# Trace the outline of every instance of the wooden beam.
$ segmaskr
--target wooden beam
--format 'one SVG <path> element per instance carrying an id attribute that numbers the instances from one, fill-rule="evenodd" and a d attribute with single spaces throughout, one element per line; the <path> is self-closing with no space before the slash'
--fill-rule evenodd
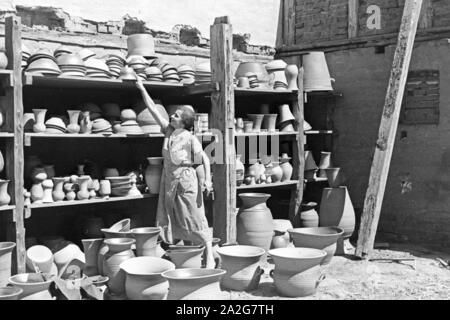
<path id="1" fill-rule="evenodd" d="M 11 16 L 6 18 L 5 35 L 5 46 L 8 59 L 8 69 L 13 71 L 14 87 L 6 89 L 6 104 L 14 111 L 12 116 L 7 120 L 11 121 L 12 131 L 15 134 L 13 139 L 8 140 L 6 148 L 7 176 L 10 181 L 9 190 L 13 203 L 16 207 L 14 210 L 13 217 L 15 224 L 16 234 L 17 268 L 19 273 L 25 273 L 26 256 L 24 218 L 24 198 L 23 194 L 24 182 L 24 134 L 22 122 L 23 116 L 22 78 L 21 69 L 22 52 L 21 43 L 21 17 Z"/>
<path id="2" fill-rule="evenodd" d="M 304 78 L 304 69 L 302 66 L 299 71 L 298 80 L 298 85 L 299 89 L 298 94 L 298 100 L 293 103 L 293 113 L 295 117 L 295 128 L 298 132 L 297 140 L 293 147 L 292 161 L 294 170 L 293 175 L 294 177 L 298 177 L 298 181 L 296 189 L 292 192 L 291 196 L 289 217 L 292 222 L 297 221 L 296 216 L 300 214 L 300 210 L 303 199 L 304 183 L 304 168 L 305 164 L 304 153 L 304 146 L 306 141 L 303 129 L 304 121 Z"/>
<path id="3" fill-rule="evenodd" d="M 284 26 L 284 33 L 283 37 L 284 41 L 284 45 L 289 45 L 287 46 L 294 45 L 295 43 L 295 0 L 284 0 L 284 15 L 283 20 L 285 25 Z"/>
<path id="4" fill-rule="evenodd" d="M 220 22 L 229 22 L 228 18 L 216 20 L 215 24 L 211 26 L 211 59 L 212 81 L 220 84 L 220 91 L 211 93 L 212 106 L 211 119 L 211 127 L 220 131 L 222 139 L 219 147 L 222 148 L 223 159 L 220 159 L 221 163 L 212 164 L 215 195 L 215 199 L 213 203 L 213 224 L 214 236 L 220 238 L 223 243 L 236 242 L 236 153 L 234 143 L 234 129 L 235 105 L 233 85 L 232 25 Z"/>
<path id="5" fill-rule="evenodd" d="M 276 44 L 276 48 L 279 48 L 285 45 L 283 36 L 284 34 L 284 0 L 280 0 L 279 12 L 278 19 L 277 31 Z"/>
<path id="6" fill-rule="evenodd" d="M 427 29 L 432 28 L 433 18 L 433 10 L 432 1 L 430 0 L 423 0 L 423 1 L 419 22 L 418 29 Z"/>
<path id="7" fill-rule="evenodd" d="M 404 12 L 398 37 L 398 43 L 396 49 L 383 112 L 369 180 L 360 227 L 356 255 L 361 258 L 367 258 L 373 249 L 377 229 L 389 171 L 398 125 L 402 102 L 416 33 L 422 4 L 422 0 L 411 0 L 405 2 Z"/>
<path id="8" fill-rule="evenodd" d="M 354 38 L 358 36 L 358 18 L 359 4 L 359 0 L 348 0 L 348 38 Z"/>

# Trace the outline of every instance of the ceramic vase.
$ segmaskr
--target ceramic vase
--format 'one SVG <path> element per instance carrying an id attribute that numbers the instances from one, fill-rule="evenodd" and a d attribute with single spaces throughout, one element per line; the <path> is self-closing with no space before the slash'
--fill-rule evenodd
<path id="1" fill-rule="evenodd" d="M 90 112 L 88 111 L 84 111 L 81 113 L 80 120 L 80 133 L 85 134 L 89 134 L 92 132 L 92 128 L 93 124 L 90 118 Z"/>
<path id="2" fill-rule="evenodd" d="M 156 248 L 157 250 L 157 243 L 158 237 L 161 231 L 157 226 L 156 228 L 136 228 L 131 230 L 131 232 L 136 241 L 136 254 L 138 257 L 145 256 L 156 257 L 157 255 Z"/>
<path id="3" fill-rule="evenodd" d="M 27 274 L 18 274 L 9 278 L 9 283 L 23 290 L 22 294 L 19 297 L 20 300 L 54 300 L 49 290 L 51 283 L 52 285 L 53 280 L 45 280 L 41 274 L 35 273 L 31 273 Z"/>
<path id="4" fill-rule="evenodd" d="M 319 177 L 322 178 L 327 178 L 326 172 L 325 169 L 331 168 L 333 165 L 331 159 L 331 152 L 321 152 L 321 158 L 319 164 Z"/>
<path id="5" fill-rule="evenodd" d="M 13 250 L 16 246 L 16 244 L 12 242 L 0 242 L 0 287 L 4 287 L 8 284 L 8 280 L 11 275 L 11 271 L 12 253 Z"/>
<path id="6" fill-rule="evenodd" d="M 282 181 L 283 175 L 283 171 L 279 164 L 279 162 L 272 162 L 272 167 L 269 174 L 271 175 L 272 181 L 273 183 L 277 183 Z M 267 176 L 267 173 L 266 174 Z"/>
<path id="7" fill-rule="evenodd" d="M 80 189 L 77 193 L 77 199 L 80 200 L 88 200 L 90 197 L 90 193 L 88 189 L 88 185 L 90 181 L 90 177 L 88 176 L 82 176 L 78 178 L 78 184 Z"/>
<path id="8" fill-rule="evenodd" d="M 226 272 L 225 270 L 217 269 L 199 269 L 182 269 L 163 272 L 162 276 L 169 281 L 169 293 L 167 299 L 170 300 L 209 300 L 220 299 L 221 292 L 220 287 L 220 282 L 222 277 Z"/>
<path id="9" fill-rule="evenodd" d="M 177 269 L 198 268 L 202 268 L 202 256 L 204 251 L 204 247 L 197 249 L 190 249 L 170 250 L 166 252 L 167 255 L 170 259 L 175 265 Z"/>
<path id="10" fill-rule="evenodd" d="M 105 199 L 105 198 L 109 198 L 109 197 L 111 193 L 111 184 L 109 180 L 101 180 L 100 182 L 100 186 L 99 193 L 101 197 Z"/>
<path id="11" fill-rule="evenodd" d="M 80 241 L 82 241 L 85 258 L 86 262 L 85 263 L 85 268 L 82 272 L 88 276 L 92 276 L 99 275 L 98 264 L 98 254 L 101 246 L 104 240 L 102 239 L 84 239 Z"/>
<path id="12" fill-rule="evenodd" d="M 34 183 L 31 189 L 31 198 L 32 202 L 37 204 L 42 202 L 44 198 L 44 190 L 42 186 L 42 183 Z"/>
<path id="13" fill-rule="evenodd" d="M 248 291 L 257 289 L 260 281 L 261 276 L 264 272 L 261 267 L 261 260 L 265 253 L 266 253 L 264 249 L 258 247 L 246 246 L 239 246 L 230 246 L 217 249 L 217 251 L 221 258 L 221 268 L 227 271 L 225 275 L 222 277 L 221 284 L 223 289 L 237 291 Z"/>
<path id="14" fill-rule="evenodd" d="M 278 116 L 278 114 L 265 114 L 262 126 L 262 129 L 264 129 L 268 131 L 269 132 L 275 132 L 276 130 L 276 124 Z"/>
<path id="15" fill-rule="evenodd" d="M 68 133 L 76 134 L 80 132 L 81 128 L 79 124 L 78 124 L 80 116 L 81 111 L 79 110 L 68 110 L 67 112 L 69 116 L 69 120 L 70 122 L 67 128 Z"/>
<path id="16" fill-rule="evenodd" d="M 175 270 L 175 265 L 169 261 L 160 258 L 152 257 L 139 257 L 137 258 L 132 258 L 122 263 L 120 268 L 125 271 L 126 275 L 125 289 L 128 299 L 133 300 L 163 300 L 167 299 L 169 284 L 167 280 L 161 276 L 163 272 Z"/>
<path id="17" fill-rule="evenodd" d="M 155 158 L 148 158 L 149 164 L 146 169 L 145 174 L 145 181 L 149 190 L 150 195 L 151 194 L 159 194 L 161 179 L 162 174 L 163 170 L 163 165 L 161 164 L 157 164 L 152 160 Z"/>
<path id="18" fill-rule="evenodd" d="M 108 252 L 105 254 L 103 262 L 103 274 L 109 278 L 108 284 L 108 288 L 115 294 L 119 295 L 125 293 L 125 284 L 126 276 L 124 271 L 120 269 L 120 264 L 123 262 L 135 257 L 134 253 L 131 249 L 132 244 L 134 244 L 136 240 L 129 238 L 115 238 L 113 239 L 108 239 L 104 241 L 108 248 Z"/>
<path id="19" fill-rule="evenodd" d="M 301 205 L 300 222 L 300 227 L 307 228 L 311 228 L 318 227 L 319 225 L 319 215 L 315 209 L 317 207 L 317 203 L 311 202 L 312 203 L 303 204 Z"/>
<path id="20" fill-rule="evenodd" d="M 241 186 L 242 185 L 244 181 L 245 169 L 244 165 L 241 160 L 241 155 L 236 155 L 236 178 L 237 186 Z"/>
<path id="21" fill-rule="evenodd" d="M 46 109 L 34 109 L 31 111 L 33 111 L 35 119 L 35 122 L 33 126 L 33 131 L 36 133 L 44 133 L 46 130 L 45 120 L 45 116 L 47 111 Z"/>
<path id="22" fill-rule="evenodd" d="M 284 248 L 288 247 L 289 241 L 290 240 L 286 240 L 286 236 L 287 232 L 285 232 L 274 230 L 274 235 L 272 239 L 271 245 L 271 249 Z"/>
<path id="23" fill-rule="evenodd" d="M 54 201 L 57 202 L 63 201 L 65 197 L 65 194 L 63 190 L 63 186 L 64 184 L 65 178 L 53 178 L 54 190 L 53 188 L 52 196 Z"/>
<path id="24" fill-rule="evenodd" d="M 275 287 L 278 293 L 282 296 L 296 298 L 309 296 L 315 294 L 318 286 L 324 278 L 321 272 L 320 265 L 327 253 L 321 250 L 303 248 L 287 248 L 283 249 L 275 249 L 268 252 L 274 261 L 275 268 L 271 274 L 274 280 Z"/>
<path id="25" fill-rule="evenodd" d="M 291 181 L 291 180 L 293 173 L 293 167 L 290 163 L 291 158 L 286 155 L 288 154 L 283 154 L 281 158 L 280 156 L 280 166 L 283 172 L 281 182 L 286 182 Z"/>
<path id="26" fill-rule="evenodd" d="M 0 152 L 0 171 L 1 173 L 4 169 L 5 164 L 4 159 L 2 152 Z"/>
<path id="27" fill-rule="evenodd" d="M 262 128 L 262 124 L 265 116 L 263 115 L 265 114 L 248 114 L 248 118 L 253 122 L 253 132 L 260 132 Z"/>
<path id="28" fill-rule="evenodd" d="M 42 201 L 44 203 L 52 203 L 54 202 L 52 194 L 53 189 L 54 185 L 52 180 L 48 179 L 47 179 L 42 182 L 43 194 L 44 195 Z"/>
<path id="29" fill-rule="evenodd" d="M 8 193 L 8 188 L 9 180 L 0 180 L 0 206 L 4 206 L 9 205 L 10 201 L 11 203 L 11 198 L 9 194 Z"/>
<path id="30" fill-rule="evenodd" d="M 296 91 L 299 90 L 297 80 L 298 82 L 299 68 L 296 66 L 298 65 L 288 65 L 285 70 L 285 73 L 288 85 L 288 90 Z"/>
<path id="31" fill-rule="evenodd" d="M 250 193 L 244 193 L 239 195 L 242 201 L 242 205 L 238 213 L 237 220 L 237 242 L 241 245 L 246 245 L 260 247 L 267 251 L 270 249 L 271 242 L 273 234 L 273 218 L 270 209 L 266 206 L 266 201 L 270 198 L 270 194 Z"/>

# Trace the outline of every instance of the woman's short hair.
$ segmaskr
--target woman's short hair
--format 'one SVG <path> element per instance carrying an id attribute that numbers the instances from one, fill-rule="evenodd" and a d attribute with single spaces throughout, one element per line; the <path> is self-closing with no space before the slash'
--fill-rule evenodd
<path id="1" fill-rule="evenodd" d="M 181 117 L 183 123 L 186 130 L 190 131 L 194 128 L 195 118 L 195 113 L 194 109 L 190 106 L 186 105 L 184 105 L 179 107 L 178 106 L 178 110 L 182 110 L 183 111 Z"/>

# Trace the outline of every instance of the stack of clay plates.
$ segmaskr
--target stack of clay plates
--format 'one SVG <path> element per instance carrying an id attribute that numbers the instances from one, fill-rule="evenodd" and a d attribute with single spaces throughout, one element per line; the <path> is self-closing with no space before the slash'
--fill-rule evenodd
<path id="1" fill-rule="evenodd" d="M 100 118 L 97 119 L 93 121 L 92 129 L 92 133 L 95 134 L 111 134 L 113 133 L 112 128 L 112 126 L 106 119 Z"/>
<path id="2" fill-rule="evenodd" d="M 36 53 L 31 56 L 28 60 L 28 65 L 26 70 L 27 72 L 47 76 L 58 76 L 61 72 L 52 53 L 48 50 L 42 49 Z"/>
<path id="3" fill-rule="evenodd" d="M 51 134 L 62 134 L 66 133 L 66 126 L 64 122 L 61 118 L 57 117 L 53 117 L 53 118 L 48 119 L 45 124 L 46 126 L 46 133 Z"/>
<path id="4" fill-rule="evenodd" d="M 110 54 L 106 61 L 106 63 L 109 68 L 110 73 L 112 77 L 117 78 L 120 76 L 120 72 L 125 65 L 126 63 L 125 59 L 119 55 L 115 54 Z"/>
<path id="5" fill-rule="evenodd" d="M 145 72 L 145 70 L 148 66 L 148 62 L 147 61 L 144 57 L 140 56 L 130 56 L 127 60 L 128 66 L 132 68 L 135 72 L 137 76 L 141 78 L 143 80 L 147 80 L 147 76 Z"/>
<path id="6" fill-rule="evenodd" d="M 79 51 L 78 50 L 78 55 L 85 61 L 91 58 L 93 58 L 97 55 L 94 52 L 89 49 L 84 48 Z"/>
<path id="7" fill-rule="evenodd" d="M 106 180 L 109 180 L 111 185 L 111 194 L 112 196 L 121 197 L 128 196 L 129 191 L 132 189 L 132 183 L 131 179 L 133 179 L 129 176 L 123 176 L 121 177 L 106 177 Z"/>
<path id="8" fill-rule="evenodd" d="M 31 54 L 29 48 L 22 44 L 22 60 L 21 65 L 23 70 L 24 69 L 26 68 L 28 63 L 28 59 L 30 58 Z"/>
<path id="9" fill-rule="evenodd" d="M 109 79 L 110 77 L 109 68 L 104 60 L 102 60 L 95 58 L 90 58 L 86 60 L 85 59 L 85 64 L 87 73 L 87 77 L 94 78 Z"/>
<path id="10" fill-rule="evenodd" d="M 195 77 L 195 81 L 197 84 L 201 84 L 210 83 L 211 81 L 211 71 L 210 62 L 206 62 L 206 63 L 199 64 L 196 68 Z"/>
<path id="11" fill-rule="evenodd" d="M 156 66 L 150 66 L 145 69 L 145 73 L 148 81 L 161 82 L 163 81 L 163 75 L 160 69 Z"/>
<path id="12" fill-rule="evenodd" d="M 164 81 L 164 82 L 175 83 L 179 83 L 180 81 L 180 77 L 179 77 L 177 69 L 173 66 L 169 64 L 164 64 L 161 69 L 163 75 Z"/>
<path id="13" fill-rule="evenodd" d="M 178 67 L 178 74 L 182 83 L 187 84 L 193 84 L 195 81 L 195 70 L 190 66 L 186 65 L 182 65 Z"/>
<path id="14" fill-rule="evenodd" d="M 259 87 L 259 82 L 257 74 L 253 72 L 248 72 L 244 75 L 249 79 L 250 88 L 253 89 Z"/>
<path id="15" fill-rule="evenodd" d="M 54 56 L 57 60 L 61 55 L 69 54 L 73 53 L 70 49 L 64 46 L 61 46 L 54 50 Z"/>
<path id="16" fill-rule="evenodd" d="M 61 76 L 86 77 L 86 69 L 84 61 L 76 54 L 62 54 L 57 56 L 57 63 L 62 72 Z"/>
<path id="17" fill-rule="evenodd" d="M 133 135 L 140 136 L 145 134 L 139 125 L 136 120 L 129 120 L 122 122 L 118 133 L 121 134 L 129 135 Z"/>

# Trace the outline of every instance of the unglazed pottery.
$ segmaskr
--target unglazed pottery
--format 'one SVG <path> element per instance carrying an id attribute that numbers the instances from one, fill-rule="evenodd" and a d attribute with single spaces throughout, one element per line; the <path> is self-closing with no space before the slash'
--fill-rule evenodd
<path id="1" fill-rule="evenodd" d="M 0 301 L 5 300 L 18 300 L 20 295 L 23 293 L 23 289 L 16 287 L 0 287 Z"/>
<path id="2" fill-rule="evenodd" d="M 16 247 L 16 244 L 12 242 L 0 242 L 0 287 L 4 287 L 8 284 L 8 280 L 11 275 L 12 250 Z"/>
<path id="3" fill-rule="evenodd" d="M 113 239 L 107 239 L 103 242 L 108 246 L 108 250 L 104 256 L 103 265 L 103 274 L 109 278 L 108 284 L 108 288 L 114 293 L 119 295 L 125 293 L 125 272 L 122 270 L 120 268 L 121 263 L 135 257 L 134 253 L 131 249 L 132 244 L 134 244 L 136 240 L 129 238 L 115 238 Z"/>
<path id="4" fill-rule="evenodd" d="M 23 290 L 22 294 L 19 297 L 20 300 L 53 300 L 53 298 L 49 291 L 49 288 L 53 280 L 45 280 L 41 274 L 35 273 L 30 273 L 26 274 L 18 274 L 9 278 L 9 283 Z"/>
<path id="5" fill-rule="evenodd" d="M 70 123 L 67 127 L 68 134 L 69 133 L 75 134 L 79 133 L 81 128 L 79 124 L 78 123 L 81 111 L 79 110 L 68 110 L 69 119 Z"/>
<path id="6" fill-rule="evenodd" d="M 319 215 L 317 211 L 314 209 L 317 207 L 317 203 L 311 202 L 309 203 L 305 203 L 301 205 L 300 222 L 300 227 L 305 228 L 314 228 L 319 226 Z"/>
<path id="7" fill-rule="evenodd" d="M 160 186 L 162 171 L 163 171 L 162 158 L 147 158 L 149 164 L 146 169 L 145 174 L 145 181 L 149 190 L 150 195 L 151 194 L 159 194 Z M 156 163 L 155 160 L 159 160 Z"/>
<path id="8" fill-rule="evenodd" d="M 35 119 L 35 122 L 33 126 L 33 131 L 36 133 L 44 133 L 46 130 L 45 121 L 45 117 L 47 110 L 45 109 L 34 109 L 31 111 L 33 111 Z"/>
<path id="9" fill-rule="evenodd" d="M 4 206 L 9 205 L 10 201 L 11 203 L 11 198 L 9 194 L 8 193 L 8 185 L 10 181 L 8 180 L 0 180 L 0 206 Z"/>
<path id="10" fill-rule="evenodd" d="M 130 230 L 136 240 L 136 255 L 139 257 L 144 256 L 157 257 L 157 245 L 158 237 L 161 231 L 159 227 L 153 228 L 137 228 Z"/>
<path id="11" fill-rule="evenodd" d="M 202 247 L 197 249 L 183 249 L 169 250 L 165 253 L 175 265 L 177 269 L 194 268 L 202 268 L 202 256 L 205 248 Z"/>
<path id="12" fill-rule="evenodd" d="M 53 199 L 55 202 L 59 202 L 64 200 L 65 196 L 65 194 L 63 190 L 63 186 L 65 181 L 65 178 L 52 178 L 54 186 L 52 194 Z"/>
<path id="13" fill-rule="evenodd" d="M 98 254 L 101 246 L 104 240 L 102 239 L 84 239 L 80 241 L 82 241 L 85 257 L 86 262 L 85 263 L 85 268 L 83 271 L 84 274 L 88 276 L 94 276 L 99 275 L 98 264 Z"/>
<path id="14" fill-rule="evenodd" d="M 318 52 L 308 52 L 302 55 L 302 65 L 304 69 L 304 88 L 305 92 L 316 91 L 333 91 L 332 83 L 332 79 L 329 72 L 324 52 L 316 51 Z"/>
<path id="15" fill-rule="evenodd" d="M 298 69 L 297 65 L 288 65 L 285 70 L 285 73 L 288 84 L 288 90 L 298 90 L 298 83 L 299 67 Z"/>

